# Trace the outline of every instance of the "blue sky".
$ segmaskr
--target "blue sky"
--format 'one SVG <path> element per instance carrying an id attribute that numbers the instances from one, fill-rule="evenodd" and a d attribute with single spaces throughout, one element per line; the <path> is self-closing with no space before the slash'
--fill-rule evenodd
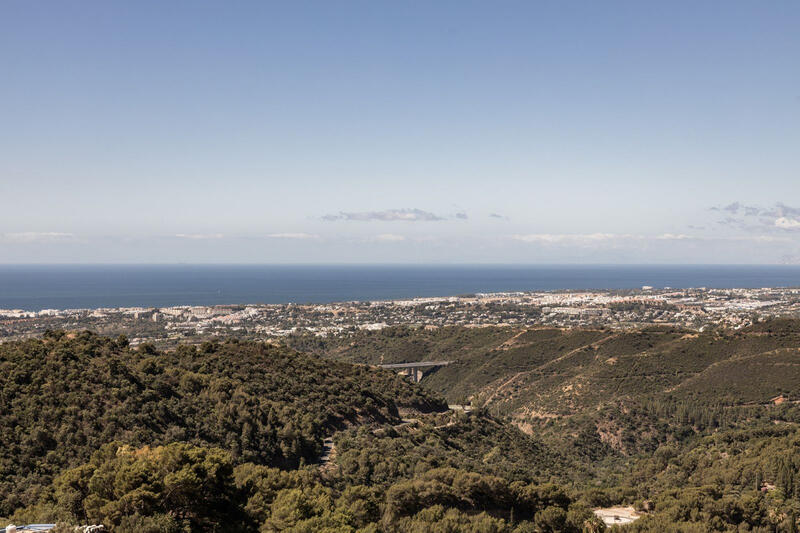
<path id="1" fill-rule="evenodd" d="M 799 2 L 284 2 L 37 2 L 8 0 L 0 6 L 0 262 L 220 262 L 771 263 L 800 261 L 800 8 Z"/>

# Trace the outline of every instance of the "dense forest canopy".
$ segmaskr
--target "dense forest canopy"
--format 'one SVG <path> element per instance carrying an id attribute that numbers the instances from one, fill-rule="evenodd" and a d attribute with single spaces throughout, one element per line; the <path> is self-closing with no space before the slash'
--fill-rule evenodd
<path id="1" fill-rule="evenodd" d="M 604 527 L 592 508 L 634 505 L 644 516 L 626 528 L 641 531 L 795 531 L 800 503 L 800 375 L 800 327 L 796 321 L 760 324 L 746 331 L 699 334 L 667 329 L 629 331 L 479 328 L 449 328 L 437 331 L 397 328 L 330 339 L 290 338 L 289 347 L 231 340 L 161 351 L 147 344 L 132 348 L 124 337 L 113 339 L 86 332 L 50 332 L 40 339 L 0 344 L 0 424 L 5 430 L 0 455 L 0 515 L 13 522 L 102 523 L 114 531 L 601 531 Z M 442 358 L 457 362 L 428 373 L 419 386 L 394 373 L 357 363 L 395 362 Z M 444 399 L 474 405 L 471 413 L 449 410 Z"/>

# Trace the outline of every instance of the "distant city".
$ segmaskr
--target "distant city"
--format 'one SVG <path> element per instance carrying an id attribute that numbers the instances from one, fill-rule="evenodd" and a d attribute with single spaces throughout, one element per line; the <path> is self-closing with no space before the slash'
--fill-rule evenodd
<path id="1" fill-rule="evenodd" d="M 110 335 L 126 334 L 134 345 L 145 341 L 169 345 L 182 341 L 198 341 L 215 337 L 233 337 L 265 340 L 293 335 L 333 336 L 358 330 L 377 330 L 394 326 L 418 327 L 432 329 L 450 326 L 485 327 L 533 327 L 538 326 L 608 328 L 617 329 L 652 326 L 667 326 L 702 331 L 712 328 L 738 329 L 767 318 L 800 316 L 800 288 L 714 289 L 700 288 L 682 289 L 644 287 L 638 290 L 476 293 L 456 296 L 418 298 L 398 300 L 312 304 L 236 305 L 112 308 L 27 311 L 23 310 L 0 310 L 0 335 L 4 341 L 35 336 L 49 329 L 88 329 Z"/>

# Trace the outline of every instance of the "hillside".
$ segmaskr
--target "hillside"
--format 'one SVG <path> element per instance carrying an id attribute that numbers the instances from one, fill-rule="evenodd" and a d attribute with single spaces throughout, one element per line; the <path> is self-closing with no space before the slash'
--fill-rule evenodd
<path id="1" fill-rule="evenodd" d="M 770 406 L 770 400 L 781 395 L 788 403 L 800 399 L 800 321 L 785 320 L 759 324 L 746 330 L 701 333 L 662 328 L 635 330 L 570 329 L 444 328 L 437 330 L 395 328 L 326 339 L 291 338 L 289 344 L 335 359 L 372 364 L 427 360 L 453 360 L 453 364 L 428 371 L 421 384 L 444 395 L 449 401 L 482 407 L 499 416 L 509 416 L 523 431 L 550 433 L 565 438 L 601 440 L 593 448 L 608 446 L 624 453 L 635 453 L 642 445 L 651 449 L 669 437 L 668 433 L 685 429 L 684 425 L 653 411 L 693 410 L 698 401 L 707 409 L 734 411 L 752 405 Z M 634 427 L 636 435 L 627 440 L 622 434 Z M 628 418 L 623 427 L 618 427 L 620 418 Z M 579 448 L 587 450 L 585 441 Z"/>
<path id="2" fill-rule="evenodd" d="M 12 429 L 0 450 L 0 514 L 10 522 L 102 523 L 115 533 L 177 533 L 183 531 L 402 532 L 406 531 L 597 532 L 604 529 L 592 508 L 634 505 L 644 517 L 626 528 L 636 531 L 794 532 L 800 512 L 800 410 L 797 373 L 798 324 L 787 320 L 736 332 L 695 333 L 665 329 L 628 331 L 535 329 L 529 330 L 450 328 L 434 331 L 398 328 L 331 339 L 291 338 L 293 348 L 232 340 L 160 351 L 148 344 L 132 349 L 124 338 L 112 339 L 89 333 L 50 332 L 41 339 L 0 344 L 0 424 Z M 419 386 L 392 372 L 333 359 L 367 362 L 448 359 L 456 363 L 428 373 Z M 478 408 L 472 413 L 448 409 L 436 388 L 456 402 L 468 399 Z"/>
<path id="3" fill-rule="evenodd" d="M 508 421 L 540 440 L 544 448 L 557 449 L 572 467 L 572 483 L 580 487 L 578 499 L 588 507 L 634 505 L 644 517 L 626 528 L 633 531 L 758 531 L 797 532 L 800 509 L 800 463 L 796 458 L 800 436 L 800 320 L 775 320 L 738 331 L 693 332 L 662 328 L 624 331 L 486 328 L 446 328 L 435 330 L 395 328 L 328 339 L 291 338 L 288 342 L 331 358 L 374 364 L 421 360 L 451 360 L 455 363 L 429 371 L 421 384 L 446 396 L 450 401 L 468 402 Z"/>
<path id="4" fill-rule="evenodd" d="M 39 489 L 63 468 L 84 462 L 105 443 L 118 441 L 135 446 L 164 444 L 176 441 L 220 447 L 230 452 L 234 460 L 288 468 L 315 461 L 321 452 L 323 438 L 342 428 L 371 423 L 400 423 L 399 407 L 427 412 L 445 410 L 443 401 L 390 372 L 328 361 L 265 344 L 236 342 L 205 344 L 200 348 L 186 347 L 162 354 L 147 345 L 131 350 L 124 338 L 114 340 L 89 333 L 71 334 L 57 332 L 38 340 L 0 344 L 0 427 L 8 428 L 7 444 L 0 448 L 0 516 L 36 500 Z"/>
<path id="5" fill-rule="evenodd" d="M 504 421 L 482 414 L 468 415 L 448 411 L 443 399 L 392 372 L 328 360 L 263 343 L 228 341 L 161 352 L 146 344 L 132 350 L 124 338 L 112 339 L 89 333 L 50 332 L 41 339 L 0 344 L 0 426 L 10 429 L 0 450 L 0 515 L 10 522 L 102 523 L 115 532 L 242 531 L 386 531 L 429 530 L 433 523 L 463 530 L 511 531 L 521 523 L 577 532 L 593 519 L 590 511 L 564 490 L 546 482 L 567 478 L 577 465 Z M 322 441 L 332 438 L 338 453 L 325 460 Z"/>

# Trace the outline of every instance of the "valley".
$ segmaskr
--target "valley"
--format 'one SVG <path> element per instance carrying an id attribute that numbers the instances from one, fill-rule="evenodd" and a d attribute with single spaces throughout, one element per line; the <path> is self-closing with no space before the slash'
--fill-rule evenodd
<path id="1" fill-rule="evenodd" d="M 1 453 L 0 514 L 24 522 L 104 523 L 115 531 L 177 531 L 184 527 L 204 528 L 223 519 L 242 531 L 408 531 L 450 527 L 460 531 L 601 531 L 617 508 L 634 508 L 636 517 L 623 527 L 633 531 L 742 531 L 791 531 L 800 492 L 800 463 L 794 458 L 800 440 L 800 321 L 780 318 L 737 330 L 694 331 L 662 326 L 622 330 L 605 328 L 395 327 L 336 336 L 292 335 L 280 345 L 230 339 L 162 350 L 147 342 L 132 348 L 124 335 L 114 339 L 85 332 L 48 331 L 41 339 L 8 342 L 0 346 L 3 410 L 0 421 L 17 436 Z M 418 384 L 383 366 L 418 361 L 449 361 L 423 370 Z M 103 475 L 124 476 L 134 476 L 103 489 Z M 190 471 L 194 481 L 173 485 Z"/>

